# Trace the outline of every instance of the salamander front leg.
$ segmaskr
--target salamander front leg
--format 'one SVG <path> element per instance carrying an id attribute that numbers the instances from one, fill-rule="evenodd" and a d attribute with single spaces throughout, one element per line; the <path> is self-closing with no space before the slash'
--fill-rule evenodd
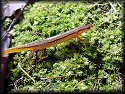
<path id="1" fill-rule="evenodd" d="M 33 56 L 33 54 L 38 50 L 33 50 L 29 55 L 30 60 Z"/>
<path id="2" fill-rule="evenodd" d="M 34 63 L 36 63 L 38 59 L 38 53 L 37 55 L 38 51 L 39 50 L 33 50 L 29 55 L 30 60 L 33 56 L 35 53 L 35 58 Z"/>

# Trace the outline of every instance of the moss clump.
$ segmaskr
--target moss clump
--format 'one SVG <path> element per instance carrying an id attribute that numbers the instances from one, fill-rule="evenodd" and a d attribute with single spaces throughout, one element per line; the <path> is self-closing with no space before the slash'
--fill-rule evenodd
<path id="1" fill-rule="evenodd" d="M 49 57 L 35 65 L 33 63 L 34 56 L 30 60 L 28 56 L 30 51 L 23 52 L 14 54 L 12 59 L 9 64 L 9 71 L 8 75 L 10 78 L 12 83 L 21 77 L 24 78 L 15 86 L 18 88 L 13 87 L 8 90 L 11 91 L 16 91 L 14 90 L 25 92 L 39 91 L 44 92 L 48 91 L 48 92 L 52 91 L 57 92 L 61 91 L 66 92 L 95 91 L 109 91 L 118 90 L 122 91 L 122 84 L 120 81 L 120 74 L 119 70 L 121 65 L 123 61 L 122 54 L 123 54 L 122 49 L 122 35 L 123 11 L 121 11 L 121 7 L 119 6 L 118 2 L 112 2 L 113 7 L 114 5 L 115 11 L 109 2 L 98 2 L 94 3 L 80 2 L 41 2 L 31 5 L 27 6 L 23 14 L 23 19 L 17 24 L 13 28 L 10 33 L 11 33 L 13 37 L 12 42 L 12 47 L 15 46 L 25 44 L 33 41 L 38 40 L 38 41 L 43 38 L 47 38 L 64 32 L 80 25 L 88 23 L 92 24 L 93 27 L 88 32 L 84 33 L 80 36 L 81 41 L 74 39 L 65 42 L 57 45 L 53 47 L 47 48 L 43 51 L 38 52 L 39 57 L 47 56 Z M 19 65 L 26 71 L 27 71 L 32 78 L 35 79 L 35 83 L 29 78 L 20 70 Z"/>

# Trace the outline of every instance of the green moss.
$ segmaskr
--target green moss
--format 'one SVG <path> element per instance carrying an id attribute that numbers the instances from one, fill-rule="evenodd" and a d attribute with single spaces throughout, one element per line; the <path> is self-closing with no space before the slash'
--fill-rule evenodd
<path id="1" fill-rule="evenodd" d="M 45 38 L 51 37 L 58 34 L 65 32 L 75 27 L 88 23 L 92 24 L 92 28 L 88 31 L 80 35 L 81 41 L 74 39 L 65 42 L 49 48 L 43 51 L 39 51 L 38 54 L 39 58 L 47 55 L 48 56 L 45 60 L 41 61 L 36 64 L 33 63 L 36 56 L 33 56 L 30 60 L 29 55 L 30 51 L 27 51 L 15 54 L 9 64 L 10 73 L 11 82 L 13 82 L 22 76 L 24 81 L 20 81 L 17 86 L 19 91 L 42 91 L 40 92 L 53 91 L 57 92 L 60 91 L 73 91 L 77 92 L 82 91 L 110 91 L 114 90 L 114 87 L 120 87 L 115 89 L 121 90 L 122 86 L 118 78 L 120 77 L 119 72 L 120 67 L 123 61 L 122 54 L 123 54 L 122 49 L 122 40 L 121 42 L 122 34 L 122 23 L 123 23 L 122 19 L 123 13 L 120 8 L 117 2 L 112 2 L 113 6 L 115 7 L 117 11 L 114 11 L 108 1 L 104 3 L 98 2 L 94 3 L 96 4 L 91 3 L 77 2 L 43 2 L 41 3 L 36 3 L 32 5 L 27 6 L 23 14 L 23 19 L 17 24 L 13 28 L 10 33 L 11 33 L 13 37 L 12 42 L 12 47 L 29 43 L 37 40 L 38 41 Z M 19 68 L 19 64 L 27 72 L 28 72 L 31 77 L 35 79 L 35 83 L 22 72 Z M 14 86 L 10 91 L 15 89 Z"/>

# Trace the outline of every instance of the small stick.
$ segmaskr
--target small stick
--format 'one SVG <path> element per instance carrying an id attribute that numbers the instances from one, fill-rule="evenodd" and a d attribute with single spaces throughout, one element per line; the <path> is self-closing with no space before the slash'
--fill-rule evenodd
<path id="1" fill-rule="evenodd" d="M 22 77 L 20 78 L 14 82 L 14 86 L 16 91 L 17 91 L 17 83 L 20 83 L 18 82 L 24 78 Z"/>
<path id="2" fill-rule="evenodd" d="M 94 85 L 93 89 L 93 93 L 97 88 L 97 85 L 101 86 L 100 85 L 100 80 L 102 79 L 97 79 L 97 81 Z"/>
<path id="3" fill-rule="evenodd" d="M 35 84 L 35 80 L 24 70 L 20 67 L 20 68 L 25 75 L 28 76 Z"/>
<path id="4" fill-rule="evenodd" d="M 116 12 L 116 10 L 111 1 L 109 1 L 110 4 L 113 10 Z"/>
<path id="5" fill-rule="evenodd" d="M 72 88 L 71 93 L 78 85 L 79 84 L 82 82 L 86 81 L 87 80 L 91 80 L 95 78 L 88 78 L 90 79 L 86 79 L 82 80 L 79 82 Z"/>
<path id="6" fill-rule="evenodd" d="M 95 91 L 97 84 L 95 83 L 93 87 L 93 93 Z"/>
<path id="7" fill-rule="evenodd" d="M 121 75 L 125 77 L 125 75 L 121 73 L 118 73 Z"/>
<path id="8" fill-rule="evenodd" d="M 85 81 L 86 80 L 82 80 L 76 84 L 72 89 L 71 92 L 76 88 L 76 85 L 77 87 L 79 83 L 80 85 L 80 83 Z"/>
<path id="9" fill-rule="evenodd" d="M 118 5 L 123 9 L 122 5 L 117 1 Z"/>

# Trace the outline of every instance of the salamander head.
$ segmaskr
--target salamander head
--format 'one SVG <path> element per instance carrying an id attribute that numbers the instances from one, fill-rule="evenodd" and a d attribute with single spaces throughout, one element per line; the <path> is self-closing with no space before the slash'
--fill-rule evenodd
<path id="1" fill-rule="evenodd" d="M 79 35 L 88 30 L 93 26 L 90 24 L 86 24 L 88 25 L 81 26 L 80 30 L 76 33 Z"/>

